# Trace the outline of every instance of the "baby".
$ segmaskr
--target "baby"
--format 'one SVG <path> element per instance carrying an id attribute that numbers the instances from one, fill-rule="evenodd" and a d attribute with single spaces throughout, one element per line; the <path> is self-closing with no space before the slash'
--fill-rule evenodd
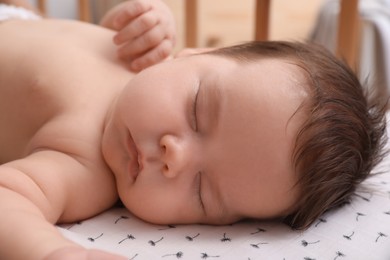
<path id="1" fill-rule="evenodd" d="M 204 223 L 211 224 L 226 224 L 247 218 L 265 219 L 278 218 L 288 222 L 295 228 L 306 228 L 324 212 L 347 201 L 359 183 L 363 181 L 380 158 L 385 124 L 383 106 L 368 106 L 359 82 L 350 70 L 321 47 L 309 44 L 280 42 L 254 42 L 170 60 L 148 67 L 164 58 L 174 42 L 168 26 L 160 31 L 153 44 L 144 50 L 141 38 L 147 30 L 137 36 L 127 37 L 131 30 L 118 35 L 112 30 L 80 22 L 48 19 L 30 21 L 8 20 L 0 24 L 0 153 L 0 259 L 117 259 L 112 255 L 101 251 L 84 249 L 61 236 L 53 224 L 77 221 L 91 217 L 113 206 L 119 198 L 132 213 L 144 220 L 160 224 Z M 114 18 L 123 16 L 133 17 L 125 6 L 113 8 L 103 20 L 109 28 L 122 31 L 135 23 L 133 18 Z M 161 5 L 160 1 L 133 0 L 125 3 L 137 4 L 145 15 Z M 170 14 L 155 13 L 156 20 Z M 147 68 L 136 74 L 128 70 Z M 126 26 L 111 26 L 119 21 Z"/>

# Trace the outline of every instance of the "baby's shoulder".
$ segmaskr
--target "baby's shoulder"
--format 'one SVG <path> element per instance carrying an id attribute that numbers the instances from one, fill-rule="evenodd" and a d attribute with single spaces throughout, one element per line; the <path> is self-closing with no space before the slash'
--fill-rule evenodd
<path id="1" fill-rule="evenodd" d="M 109 91 L 105 93 L 100 93 L 82 84 L 76 88 L 74 82 L 60 80 L 56 81 L 38 73 L 34 77 L 24 76 L 18 78 L 10 79 L 11 84 L 0 85 L 0 148 L 0 163 L 23 157 L 35 150 L 43 147 L 71 154 L 77 154 L 81 157 L 100 159 L 92 151 L 100 151 L 100 140 L 106 111 L 111 102 Z M 88 150 L 83 148 L 88 146 Z"/>
<path id="2" fill-rule="evenodd" d="M 0 148 L 0 163 L 20 157 L 31 151 L 32 147 L 54 146 L 53 149 L 63 149 L 71 153 L 83 146 L 88 146 L 92 149 L 98 148 L 101 131 L 106 111 L 114 98 L 122 88 L 133 75 L 122 66 L 116 62 L 114 47 L 111 41 L 113 32 L 94 26 L 76 22 L 44 20 L 35 22 L 11 21 L 0 25 L 0 69 Z"/>

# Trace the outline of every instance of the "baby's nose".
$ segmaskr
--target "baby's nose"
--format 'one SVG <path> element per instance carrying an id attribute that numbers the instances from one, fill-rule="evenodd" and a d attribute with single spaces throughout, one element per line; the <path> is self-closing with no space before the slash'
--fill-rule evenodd
<path id="1" fill-rule="evenodd" d="M 162 171 L 165 177 L 170 178 L 175 178 L 181 173 L 185 171 L 190 171 L 189 167 L 191 166 L 191 150 L 189 142 L 177 137 L 173 135 L 164 135 L 160 141 L 160 146 L 162 150 L 162 157 L 161 159 L 163 163 L 163 167 Z"/>

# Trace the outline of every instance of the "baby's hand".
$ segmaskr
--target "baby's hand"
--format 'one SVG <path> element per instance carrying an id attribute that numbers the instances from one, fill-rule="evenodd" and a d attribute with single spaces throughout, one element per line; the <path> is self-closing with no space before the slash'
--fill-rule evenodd
<path id="1" fill-rule="evenodd" d="M 114 43 L 119 46 L 118 52 L 118 56 L 122 59 L 130 62 L 130 70 L 139 71 L 145 68 L 161 61 L 168 57 L 174 47 L 175 41 L 175 25 L 173 16 L 168 6 L 161 0 L 130 0 L 122 3 L 116 6 L 108 12 L 106 16 L 102 19 L 101 24 L 106 27 L 118 31 L 114 38 Z"/>
<path id="2" fill-rule="evenodd" d="M 116 255 L 102 251 L 93 249 L 86 249 L 79 247 L 67 247 L 55 251 L 45 258 L 44 260 L 97 260 L 95 259 L 104 260 L 104 259 L 111 260 L 126 260 L 126 258 L 118 255 Z"/>

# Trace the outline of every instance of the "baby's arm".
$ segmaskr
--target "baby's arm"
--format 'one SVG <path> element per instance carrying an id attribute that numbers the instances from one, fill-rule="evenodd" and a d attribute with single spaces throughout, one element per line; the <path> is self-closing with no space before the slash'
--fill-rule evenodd
<path id="1" fill-rule="evenodd" d="M 53 224 L 60 220 L 69 221 L 85 217 L 98 210 L 99 204 L 107 204 L 107 199 L 87 189 L 95 184 L 82 164 L 70 156 L 59 152 L 51 151 L 41 151 L 33 154 L 23 159 L 11 162 L 0 166 L 0 259 L 96 259 L 96 254 L 102 254 L 100 259 L 117 259 L 106 257 L 112 255 L 92 250 L 86 250 L 66 239 L 60 234 Z M 83 194 L 82 189 L 88 190 Z M 92 197 L 87 193 L 93 193 Z M 87 180 L 92 182 L 87 184 Z"/>
<path id="2" fill-rule="evenodd" d="M 119 46 L 118 51 L 118 56 L 122 59 L 130 63 L 130 68 L 135 71 L 139 71 L 145 68 L 161 61 L 168 57 L 172 52 L 175 42 L 175 25 L 173 16 L 170 10 L 162 0 L 130 0 L 122 3 L 116 6 L 107 13 L 103 18 L 100 24 L 108 28 L 118 31 L 114 38 L 114 43 Z"/>

